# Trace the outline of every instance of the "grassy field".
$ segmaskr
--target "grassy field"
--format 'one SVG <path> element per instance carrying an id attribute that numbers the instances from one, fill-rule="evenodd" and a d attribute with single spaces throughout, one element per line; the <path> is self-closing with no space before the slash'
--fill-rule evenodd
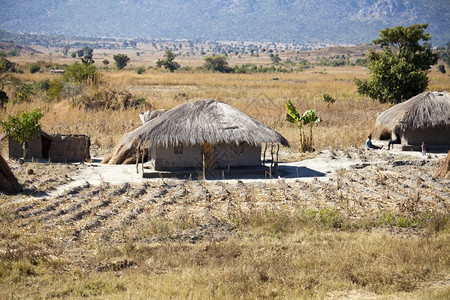
<path id="1" fill-rule="evenodd" d="M 450 295 L 450 235 L 448 207 L 449 181 L 433 179 L 435 164 L 374 167 L 355 171 L 340 171 L 337 180 L 324 183 L 318 181 L 286 183 L 280 180 L 268 185 L 206 183 L 193 181 L 171 183 L 157 181 L 142 185 L 112 185 L 90 186 L 68 189 L 58 196 L 51 196 L 55 189 L 67 183 L 79 167 L 74 165 L 26 163 L 24 167 L 14 163 L 13 170 L 26 189 L 26 193 L 16 196 L 0 194 L 0 299 L 11 299 L 326 299 L 448 299 Z M 361 67 L 316 67 L 301 72 L 252 74 L 169 73 L 151 68 L 139 76 L 133 68 L 141 64 L 147 66 L 154 64 L 156 56 L 133 58 L 131 67 L 122 71 L 101 69 L 103 85 L 84 90 L 94 95 L 99 89 L 127 91 L 137 97 L 143 97 L 152 109 L 169 109 L 186 101 L 212 99 L 225 101 L 275 129 L 287 138 L 293 147 L 284 151 L 296 153 L 298 129 L 285 121 L 285 101 L 290 98 L 299 111 L 316 108 L 323 122 L 314 129 L 314 143 L 317 150 L 327 149 L 344 157 L 363 154 L 346 152 L 350 146 L 361 147 L 374 125 L 377 114 L 390 106 L 357 95 L 353 79 L 367 77 L 367 70 Z M 42 94 L 38 94 L 28 103 L 9 104 L 0 113 L 2 121 L 9 115 L 39 107 L 44 110 L 43 129 L 48 132 L 90 134 L 93 155 L 102 155 L 111 151 L 122 135 L 140 125 L 139 114 L 142 109 L 90 110 L 72 104 L 70 97 L 48 102 Z M 450 90 L 449 76 L 431 70 L 429 90 Z M 26 73 L 16 75 L 27 82 L 59 78 L 46 72 Z M 16 58 L 22 64 L 49 57 L 44 56 Z M 336 103 L 328 105 L 321 100 L 324 93 L 336 98 Z M 183 64 L 201 65 L 201 57 L 183 60 Z M 32 167 L 36 175 L 25 175 L 25 167 Z M 386 155 L 380 154 L 377 160 L 388 160 Z M 52 55 L 53 62 L 58 62 L 58 55 Z"/>

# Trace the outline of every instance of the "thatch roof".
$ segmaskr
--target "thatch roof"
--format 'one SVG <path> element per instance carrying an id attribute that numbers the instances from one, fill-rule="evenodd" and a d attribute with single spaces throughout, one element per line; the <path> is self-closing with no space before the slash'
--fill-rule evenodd
<path id="1" fill-rule="evenodd" d="M 123 137 L 128 145 L 134 142 L 137 138 L 141 143 L 149 141 L 150 145 L 155 146 L 171 147 L 182 143 L 187 146 L 191 145 L 202 144 L 206 142 L 213 144 L 224 143 L 228 144 L 246 142 L 251 145 L 260 145 L 263 143 L 281 144 L 289 147 L 288 141 L 280 134 L 259 121 L 258 121 L 230 105 L 220 101 L 212 100 L 203 100 L 199 101 L 186 103 L 173 108 L 156 118 L 139 127 Z"/>
<path id="2" fill-rule="evenodd" d="M 11 171 L 9 167 L 6 162 L 0 154 L 0 191 L 10 193 L 17 193 L 22 191 L 23 189 L 21 185 L 19 183 L 17 179 Z"/>
<path id="3" fill-rule="evenodd" d="M 387 110 L 379 114 L 376 121 L 376 126 L 385 126 L 392 130 L 399 128 L 400 130 L 424 128 L 443 127 L 450 127 L 450 94 L 447 92 L 424 92 L 402 103 L 398 104 Z"/>

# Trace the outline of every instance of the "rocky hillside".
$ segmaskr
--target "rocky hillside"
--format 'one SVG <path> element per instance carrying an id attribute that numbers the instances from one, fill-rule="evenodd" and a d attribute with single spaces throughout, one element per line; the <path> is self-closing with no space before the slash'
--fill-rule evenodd
<path id="1" fill-rule="evenodd" d="M 359 44 L 368 43 L 376 37 L 381 29 L 400 25 L 405 26 L 417 23 L 430 23 L 428 31 L 433 36 L 433 45 L 443 45 L 450 40 L 450 6 L 447 0 L 259 0 L 230 0 L 224 1 L 212 0 L 132 0 L 110 1 L 50 0 L 4 0 L 0 8 L 0 29 L 15 32 L 53 33 L 72 36 L 77 35 L 103 37 L 195 39 L 219 40 L 291 42 L 309 44 Z"/>

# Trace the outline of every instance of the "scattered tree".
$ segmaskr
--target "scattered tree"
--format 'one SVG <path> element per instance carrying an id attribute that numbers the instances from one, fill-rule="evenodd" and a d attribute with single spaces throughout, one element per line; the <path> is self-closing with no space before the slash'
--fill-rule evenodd
<path id="1" fill-rule="evenodd" d="M 369 78 L 365 80 L 356 79 L 355 82 L 359 93 L 368 96 L 373 99 L 377 99 L 381 102 L 399 103 L 412 97 L 424 91 L 428 85 L 427 71 L 436 63 L 438 58 L 437 54 L 433 54 L 430 46 L 426 44 L 421 45 L 420 41 L 429 41 L 430 35 L 423 32 L 429 24 L 417 24 L 406 27 L 399 26 L 392 29 L 390 28 L 380 31 L 380 38 L 373 41 L 374 44 L 381 46 L 382 52 L 376 52 L 371 49 L 367 56 L 368 60 Z"/>
<path id="2" fill-rule="evenodd" d="M 105 59 L 104 58 L 103 63 L 105 66 L 109 65 L 109 60 Z"/>
<path id="3" fill-rule="evenodd" d="M 444 65 L 440 65 L 439 64 L 438 69 L 442 74 L 446 74 L 446 70 Z"/>
<path id="4" fill-rule="evenodd" d="M 319 118 L 315 109 L 308 110 L 304 112 L 300 117 L 300 115 L 295 107 L 289 99 L 285 104 L 288 112 L 286 116 L 286 120 L 291 123 L 294 123 L 299 129 L 299 140 L 300 144 L 299 149 L 300 152 L 313 151 L 313 141 L 312 130 L 314 125 L 320 123 L 321 119 Z M 310 126 L 310 132 L 309 137 L 305 134 L 304 130 L 304 126 Z"/>
<path id="5" fill-rule="evenodd" d="M 130 59 L 127 55 L 123 54 L 116 54 L 118 55 L 114 55 L 113 58 L 115 61 L 116 66 L 118 70 L 120 70 L 124 68 L 128 63 L 130 60 Z"/>
<path id="6" fill-rule="evenodd" d="M 24 161 L 26 157 L 27 145 L 27 141 L 34 137 L 39 135 L 41 127 L 39 121 L 43 115 L 42 111 L 38 107 L 38 109 L 33 110 L 28 113 L 24 111 L 16 116 L 9 115 L 7 121 L 0 121 L 0 125 L 2 128 L 5 134 L 11 137 L 17 141 L 22 144 L 23 154 Z"/>
<path id="7" fill-rule="evenodd" d="M 281 59 L 278 54 L 272 54 L 272 52 L 269 56 L 274 64 L 279 64 L 281 61 Z"/>
<path id="8" fill-rule="evenodd" d="M 67 56 L 70 49 L 70 46 L 71 45 L 68 44 L 64 45 L 64 46 L 62 50 L 63 55 L 64 53 L 64 56 Z"/>
<path id="9" fill-rule="evenodd" d="M 81 57 L 81 59 L 82 63 L 87 65 L 92 64 L 96 63 L 95 62 L 93 59 L 93 49 L 89 47 L 84 47 L 83 50 L 83 57 Z"/>
<path id="10" fill-rule="evenodd" d="M 175 57 L 175 55 L 171 50 L 167 50 L 164 55 L 164 59 L 158 59 L 156 63 L 157 68 L 161 68 L 163 65 L 165 69 L 171 71 L 169 72 L 173 72 L 181 67 L 180 64 L 174 61 Z"/>
<path id="11" fill-rule="evenodd" d="M 225 73 L 230 73 L 233 69 L 228 66 L 227 57 L 226 55 L 215 55 L 213 56 L 207 56 L 203 59 L 205 60 L 204 67 L 207 70 L 220 72 Z"/>

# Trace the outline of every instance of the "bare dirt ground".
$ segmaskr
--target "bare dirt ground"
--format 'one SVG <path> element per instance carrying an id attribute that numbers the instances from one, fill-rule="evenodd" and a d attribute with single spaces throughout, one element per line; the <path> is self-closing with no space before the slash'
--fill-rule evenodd
<path id="1" fill-rule="evenodd" d="M 248 176 L 240 179 L 203 181 L 170 179 L 142 179 L 142 171 L 137 175 L 135 165 L 114 166 L 97 164 L 66 164 L 26 163 L 22 165 L 9 161 L 13 171 L 25 187 L 25 194 L 10 196 L 1 205 L 15 205 L 16 219 L 21 227 L 36 221 L 48 223 L 49 226 L 62 225 L 71 231 L 74 239 L 82 238 L 89 231 L 89 236 L 100 235 L 107 229 L 113 234 L 126 222 L 136 222 L 154 216 L 178 218 L 182 215 L 219 219 L 237 207 L 246 210 L 260 208 L 279 210 L 289 210 L 293 208 L 317 209 L 328 208 L 336 209 L 355 219 L 378 215 L 386 211 L 394 213 L 448 213 L 450 205 L 450 182 L 446 180 L 436 180 L 432 175 L 446 154 L 430 154 L 423 156 L 417 152 L 407 152 L 351 148 L 338 151 L 324 150 L 311 159 L 290 163 L 280 163 L 279 177 L 275 179 Z M 27 175 L 26 168 L 32 168 L 35 174 Z"/>

